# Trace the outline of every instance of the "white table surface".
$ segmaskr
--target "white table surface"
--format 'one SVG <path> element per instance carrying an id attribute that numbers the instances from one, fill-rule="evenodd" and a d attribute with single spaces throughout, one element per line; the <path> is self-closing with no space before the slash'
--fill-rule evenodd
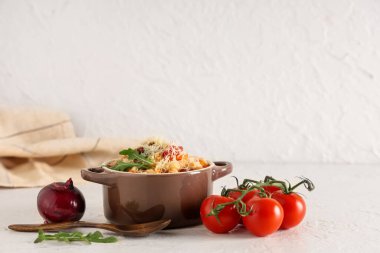
<path id="1" fill-rule="evenodd" d="M 118 237 L 119 242 L 111 244 L 94 244 L 73 243 L 69 244 L 51 241 L 34 244 L 36 233 L 22 233 L 11 231 L 6 226 L 15 223 L 38 223 L 42 221 L 36 207 L 36 198 L 40 188 L 20 189 L 0 189 L 1 208 L 0 223 L 0 252 L 10 252 L 14 253 L 23 252 L 63 252 L 68 253 L 89 250 L 93 253 L 100 252 L 218 252 L 292 252 L 380 252 L 380 200 L 379 196 L 380 166 L 373 165 L 304 165 L 300 164 L 292 165 L 266 165 L 243 163 L 237 163 L 232 174 L 242 179 L 247 177 L 258 179 L 262 178 L 266 175 L 271 175 L 277 178 L 286 178 L 292 181 L 296 181 L 295 176 L 306 176 L 313 180 L 316 186 L 315 190 L 309 193 L 304 190 L 308 209 L 305 219 L 302 224 L 295 228 L 289 230 L 277 232 L 267 237 L 261 238 L 252 235 L 244 229 L 239 229 L 227 234 L 214 234 L 205 229 L 202 225 L 188 228 L 161 231 L 144 238 L 138 238 Z M 78 186 L 86 197 L 87 207 L 83 220 L 98 222 L 104 222 L 102 202 L 101 186 L 93 183 Z M 214 192 L 219 193 L 222 185 L 233 186 L 235 181 L 229 175 L 215 182 L 214 187 Z M 94 229 L 81 229 L 82 232 L 94 231 Z"/>

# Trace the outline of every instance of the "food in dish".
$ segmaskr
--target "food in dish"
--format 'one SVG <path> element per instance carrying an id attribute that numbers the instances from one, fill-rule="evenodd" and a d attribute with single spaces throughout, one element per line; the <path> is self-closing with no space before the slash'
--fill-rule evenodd
<path id="1" fill-rule="evenodd" d="M 188 153 L 184 151 L 183 147 L 158 138 L 153 138 L 142 142 L 137 148 L 130 148 L 122 150 L 118 153 L 122 156 L 118 159 L 110 162 L 105 166 L 113 170 L 134 173 L 147 173 L 151 174 L 170 173 L 175 173 L 196 170 L 208 167 L 209 163 L 203 158 L 189 155 Z"/>

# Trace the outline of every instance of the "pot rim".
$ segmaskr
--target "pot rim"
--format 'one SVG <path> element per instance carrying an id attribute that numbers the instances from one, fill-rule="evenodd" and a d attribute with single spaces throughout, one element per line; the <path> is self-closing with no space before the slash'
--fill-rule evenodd
<path id="1" fill-rule="evenodd" d="M 206 167 L 201 169 L 187 171 L 185 172 L 163 173 L 154 174 L 152 173 L 134 173 L 121 171 L 113 170 L 109 168 L 106 166 L 109 162 L 114 161 L 119 159 L 113 159 L 102 163 L 100 167 L 104 169 L 106 171 L 110 173 L 132 176 L 170 176 L 179 175 L 196 174 L 206 171 L 212 168 L 213 167 L 217 166 L 215 163 L 208 160 L 207 161 L 209 164 L 210 165 Z"/>

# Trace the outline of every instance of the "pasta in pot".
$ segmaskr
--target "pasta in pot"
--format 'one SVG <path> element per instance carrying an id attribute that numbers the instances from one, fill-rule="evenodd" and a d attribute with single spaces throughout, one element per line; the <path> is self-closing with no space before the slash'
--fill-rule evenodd
<path id="1" fill-rule="evenodd" d="M 146 173 L 150 174 L 169 173 L 175 173 L 201 169 L 209 166 L 209 163 L 205 159 L 195 156 L 191 156 L 186 152 L 184 151 L 183 147 L 163 140 L 155 138 L 156 139 L 149 139 L 143 142 L 136 148 L 130 148 L 119 152 L 121 157 L 108 163 L 107 167 L 114 170 L 135 173 Z"/>

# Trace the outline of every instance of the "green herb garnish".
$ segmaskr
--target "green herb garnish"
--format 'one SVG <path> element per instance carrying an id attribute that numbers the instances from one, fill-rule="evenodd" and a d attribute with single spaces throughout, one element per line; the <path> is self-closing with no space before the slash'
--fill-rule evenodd
<path id="1" fill-rule="evenodd" d="M 121 155 L 127 155 L 130 160 L 137 160 L 136 162 L 147 165 L 151 165 L 154 163 L 151 160 L 144 156 L 140 154 L 135 150 L 130 148 L 126 150 L 122 150 L 118 153 Z"/>
<path id="2" fill-rule="evenodd" d="M 117 241 L 117 238 L 112 236 L 108 237 L 104 237 L 102 233 L 98 231 L 92 232 L 94 233 L 89 233 L 86 235 L 80 232 L 59 232 L 55 234 L 47 234 L 45 233 L 41 230 L 38 231 L 38 236 L 35 240 L 34 243 L 39 243 L 45 240 L 53 240 L 67 242 L 79 241 L 83 241 L 89 243 L 93 242 L 98 243 L 112 243 Z"/>
<path id="3" fill-rule="evenodd" d="M 130 160 L 134 162 L 128 162 L 118 161 L 116 165 L 112 167 L 111 168 L 111 169 L 119 171 L 129 171 L 131 168 L 136 167 L 137 169 L 141 169 L 145 170 L 150 168 L 153 164 L 153 161 L 152 161 L 147 157 L 139 153 L 137 150 L 129 148 L 130 149 L 122 150 L 118 154 L 128 156 L 129 161 Z"/>
<path id="4" fill-rule="evenodd" d="M 129 171 L 131 168 L 136 167 L 139 169 L 145 169 L 149 168 L 145 166 L 145 165 L 137 163 L 130 163 L 119 161 L 116 165 L 111 168 L 111 169 L 119 171 Z"/>

